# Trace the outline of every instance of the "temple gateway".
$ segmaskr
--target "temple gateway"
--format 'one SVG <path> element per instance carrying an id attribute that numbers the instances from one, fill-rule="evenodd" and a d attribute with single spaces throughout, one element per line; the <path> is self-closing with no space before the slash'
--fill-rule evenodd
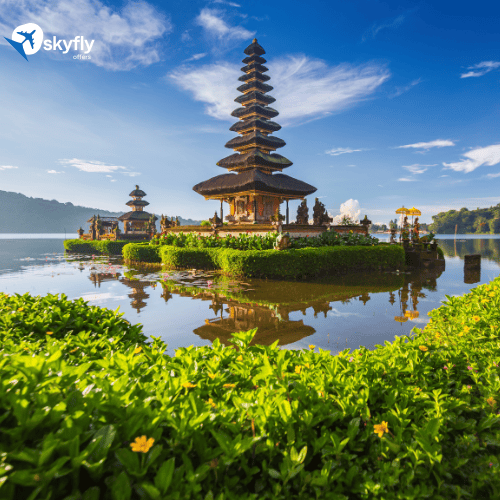
<path id="1" fill-rule="evenodd" d="M 281 129 L 279 124 L 271 120 L 280 113 L 269 106 L 276 99 L 266 94 L 274 88 L 266 83 L 271 78 L 264 74 L 269 69 L 263 65 L 267 61 L 262 57 L 266 52 L 255 40 L 243 51 L 247 56 L 242 62 L 246 65 L 241 69 L 244 73 L 239 79 L 243 84 L 236 89 L 243 94 L 234 100 L 242 106 L 234 110 L 231 115 L 240 120 L 228 129 L 239 134 L 224 146 L 236 152 L 220 161 L 216 164 L 232 173 L 222 174 L 194 186 L 193 190 L 202 195 L 207 199 L 221 200 L 221 217 L 223 221 L 222 201 L 230 205 L 230 214 L 224 218 L 231 224 L 259 223 L 271 223 L 271 218 L 279 209 L 281 202 L 286 201 L 286 221 L 288 225 L 288 200 L 301 199 L 315 192 L 315 187 L 280 172 L 292 165 L 291 161 L 274 151 L 286 145 L 282 139 L 269 135 Z"/>

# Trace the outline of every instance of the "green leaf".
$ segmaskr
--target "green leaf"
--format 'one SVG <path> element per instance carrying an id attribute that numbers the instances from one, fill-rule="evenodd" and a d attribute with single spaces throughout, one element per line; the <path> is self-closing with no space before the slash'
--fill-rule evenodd
<path id="1" fill-rule="evenodd" d="M 304 446 L 300 452 L 298 456 L 298 462 L 301 463 L 304 461 L 307 454 L 307 446 Z"/>
<path id="2" fill-rule="evenodd" d="M 128 476 L 123 470 L 116 478 L 112 484 L 111 489 L 111 493 L 113 500 L 130 500 L 131 495 L 131 491 L 130 482 Z"/>
<path id="3" fill-rule="evenodd" d="M 95 486 L 92 487 L 88 489 L 83 493 L 82 500 L 99 500 L 100 495 L 100 491 L 99 487 Z"/>
<path id="4" fill-rule="evenodd" d="M 280 479 L 281 477 L 281 475 L 277 470 L 273 469 L 268 469 L 268 472 L 270 476 L 274 479 Z"/>
<path id="5" fill-rule="evenodd" d="M 435 418 L 431 420 L 430 420 L 426 427 L 426 432 L 431 438 L 433 440 L 435 439 L 438 433 L 440 426 L 440 420 L 439 418 Z"/>
<path id="6" fill-rule="evenodd" d="M 96 462 L 101 460 L 106 457 L 108 451 L 111 446 L 113 441 L 116 434 L 116 428 L 112 425 L 108 425 L 101 428 L 95 433 L 93 438 L 90 443 L 96 443 L 96 446 L 91 453 L 87 461 L 93 460 L 92 461 Z"/>
<path id="7" fill-rule="evenodd" d="M 154 484 L 161 492 L 164 496 L 166 494 L 171 483 L 174 470 L 175 466 L 175 458 L 173 457 L 164 462 L 158 471 L 154 479 Z"/>
<path id="8" fill-rule="evenodd" d="M 115 456 L 124 467 L 127 472 L 132 475 L 140 475 L 140 464 L 138 454 L 128 449 L 121 448 L 115 451 Z"/>
<path id="9" fill-rule="evenodd" d="M 140 488 L 146 492 L 152 500 L 161 500 L 162 496 L 159 490 L 154 486 L 150 483 L 144 482 L 135 488 Z"/>

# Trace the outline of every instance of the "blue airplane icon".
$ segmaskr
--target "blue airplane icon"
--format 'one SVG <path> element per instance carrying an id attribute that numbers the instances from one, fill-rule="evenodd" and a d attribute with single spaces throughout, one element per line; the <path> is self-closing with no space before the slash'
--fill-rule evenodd
<path id="1" fill-rule="evenodd" d="M 33 50 L 34 46 L 33 35 L 34 34 L 36 30 L 34 30 L 30 33 L 24 32 L 17 32 L 17 34 L 23 35 L 25 39 L 21 44 L 21 45 L 25 43 L 23 42 L 29 41 Z"/>
<path id="2" fill-rule="evenodd" d="M 37 30 L 33 30 L 31 33 L 23 32 L 24 31 L 18 32 L 16 33 L 24 36 L 24 38 L 23 42 L 17 42 L 8 38 L 4 37 L 16 50 L 18 53 L 28 61 L 23 45 L 26 41 L 29 41 L 33 50 L 34 46 L 33 35 L 36 31 Z"/>

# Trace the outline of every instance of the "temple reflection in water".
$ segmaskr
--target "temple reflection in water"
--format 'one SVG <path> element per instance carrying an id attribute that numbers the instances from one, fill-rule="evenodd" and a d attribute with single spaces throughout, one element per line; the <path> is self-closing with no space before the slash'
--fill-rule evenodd
<path id="1" fill-rule="evenodd" d="M 441 269 L 421 269 L 410 274 L 360 274 L 328 280 L 324 282 L 289 282 L 252 280 L 248 283 L 233 281 L 224 282 L 227 278 L 213 276 L 214 282 L 206 280 L 208 276 L 177 272 L 177 280 L 161 281 L 161 296 L 166 303 L 175 296 L 179 296 L 209 302 L 204 323 L 192 331 L 202 339 L 212 341 L 218 338 L 225 344 L 234 332 L 257 329 L 253 344 L 269 345 L 279 339 L 279 345 L 293 344 L 316 333 L 316 328 L 307 324 L 307 318 L 322 316 L 328 318 L 337 301 L 345 304 L 356 300 L 366 305 L 371 299 L 373 294 L 387 293 L 389 305 L 400 308 L 393 320 L 400 323 L 418 319 L 419 315 L 418 308 L 419 300 L 427 298 L 426 291 L 436 291 L 437 280 L 442 273 Z M 146 305 L 152 291 L 157 285 L 157 280 L 147 279 L 137 271 L 127 271 L 122 275 L 118 272 L 102 272 L 92 271 L 89 277 L 95 286 L 100 286 L 102 282 L 113 281 L 119 282 L 129 289 L 130 306 L 139 313 Z M 245 285 L 252 288 L 236 287 L 234 293 L 221 288 L 211 287 L 211 283 Z M 293 318 L 294 313 L 301 313 L 306 319 Z"/>

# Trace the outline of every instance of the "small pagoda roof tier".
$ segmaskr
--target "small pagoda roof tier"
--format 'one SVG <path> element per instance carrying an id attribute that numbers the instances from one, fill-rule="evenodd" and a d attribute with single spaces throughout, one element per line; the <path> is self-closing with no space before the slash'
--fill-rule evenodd
<path id="1" fill-rule="evenodd" d="M 237 90 L 242 93 L 247 93 L 251 91 L 269 92 L 273 90 L 273 87 L 267 84 L 261 82 L 257 80 L 254 80 L 242 85 L 238 87 L 237 86 Z"/>
<path id="2" fill-rule="evenodd" d="M 236 150 L 242 150 L 252 148 L 259 148 L 267 150 L 275 150 L 286 145 L 285 141 L 277 137 L 264 135 L 259 130 L 234 138 L 226 143 L 225 147 Z"/>
<path id="3" fill-rule="evenodd" d="M 258 118 L 250 118 L 246 120 L 240 121 L 231 126 L 229 130 L 240 134 L 245 132 L 249 132 L 254 130 L 258 130 L 263 132 L 270 133 L 280 130 L 281 126 L 275 122 L 261 119 L 257 117 Z"/>
<path id="4" fill-rule="evenodd" d="M 267 167 L 266 170 L 275 170 L 280 171 L 284 168 L 290 167 L 293 163 L 285 157 L 275 153 L 273 154 L 267 154 L 262 152 L 257 149 L 253 149 L 245 154 L 236 153 L 221 160 L 217 163 L 218 166 L 232 170 L 243 170 L 258 167 Z"/>
<path id="5" fill-rule="evenodd" d="M 140 190 L 138 185 L 136 185 L 136 189 L 132 191 L 129 195 L 129 196 L 134 197 L 145 197 L 146 195 L 146 193 L 144 191 Z"/>
<path id="6" fill-rule="evenodd" d="M 261 73 L 263 73 L 269 71 L 267 67 L 260 64 L 254 62 L 250 62 L 250 63 L 240 69 L 244 72 L 248 73 L 252 71 L 257 71 Z M 258 59 L 260 59 L 264 62 L 266 62 L 266 60 L 261 58 Z M 245 62 L 248 58 L 244 60 L 242 61 Z M 239 79 L 241 82 L 241 77 Z"/>
<path id="7" fill-rule="evenodd" d="M 141 199 L 136 199 L 138 200 L 131 200 L 126 203 L 127 206 L 138 206 L 143 207 L 149 205 L 150 203 L 146 201 Z"/>
<path id="8" fill-rule="evenodd" d="M 249 72 L 239 77 L 238 80 L 243 82 L 247 82 L 256 79 L 254 80 L 258 80 L 261 82 L 265 82 L 270 80 L 270 76 L 262 74 L 261 72 L 252 67 L 251 67 Z"/>
<path id="9" fill-rule="evenodd" d="M 275 117 L 279 115 L 278 111 L 268 106 L 262 106 L 258 104 L 251 104 L 245 107 L 238 108 L 231 113 L 231 116 L 242 119 L 250 117 L 255 117 L 259 116 L 267 119 Z"/>
<path id="10" fill-rule="evenodd" d="M 119 217 L 118 216 L 118 220 L 123 221 L 149 221 L 152 215 L 152 214 L 149 213 L 144 211 L 132 211 L 127 213 L 126 213 Z M 155 221 L 159 218 L 155 216 Z"/>
<path id="11" fill-rule="evenodd" d="M 243 59 L 242 62 L 247 65 L 258 64 L 265 64 L 267 61 L 263 58 L 258 55 L 253 55 Z M 267 72 L 267 67 L 266 70 Z"/>
<path id="12" fill-rule="evenodd" d="M 256 38 L 252 40 L 252 42 L 244 51 L 245 54 L 249 56 L 255 56 L 253 55 L 261 56 L 265 54 L 266 53 L 262 46 L 259 45 Z"/>
<path id="13" fill-rule="evenodd" d="M 223 174 L 200 183 L 193 187 L 194 191 L 206 197 L 216 197 L 219 195 L 230 195 L 248 192 L 264 194 L 271 194 L 278 195 L 285 198 L 302 198 L 315 192 L 316 188 L 304 182 L 284 174 L 277 174 L 269 175 L 257 169 L 253 169 L 233 174 Z"/>
<path id="14" fill-rule="evenodd" d="M 268 96 L 260 92 L 254 91 L 255 92 L 250 92 L 238 97 L 234 99 L 234 101 L 245 106 L 249 103 L 262 104 L 265 106 L 270 104 L 276 101 L 276 99 L 270 96 Z"/>

